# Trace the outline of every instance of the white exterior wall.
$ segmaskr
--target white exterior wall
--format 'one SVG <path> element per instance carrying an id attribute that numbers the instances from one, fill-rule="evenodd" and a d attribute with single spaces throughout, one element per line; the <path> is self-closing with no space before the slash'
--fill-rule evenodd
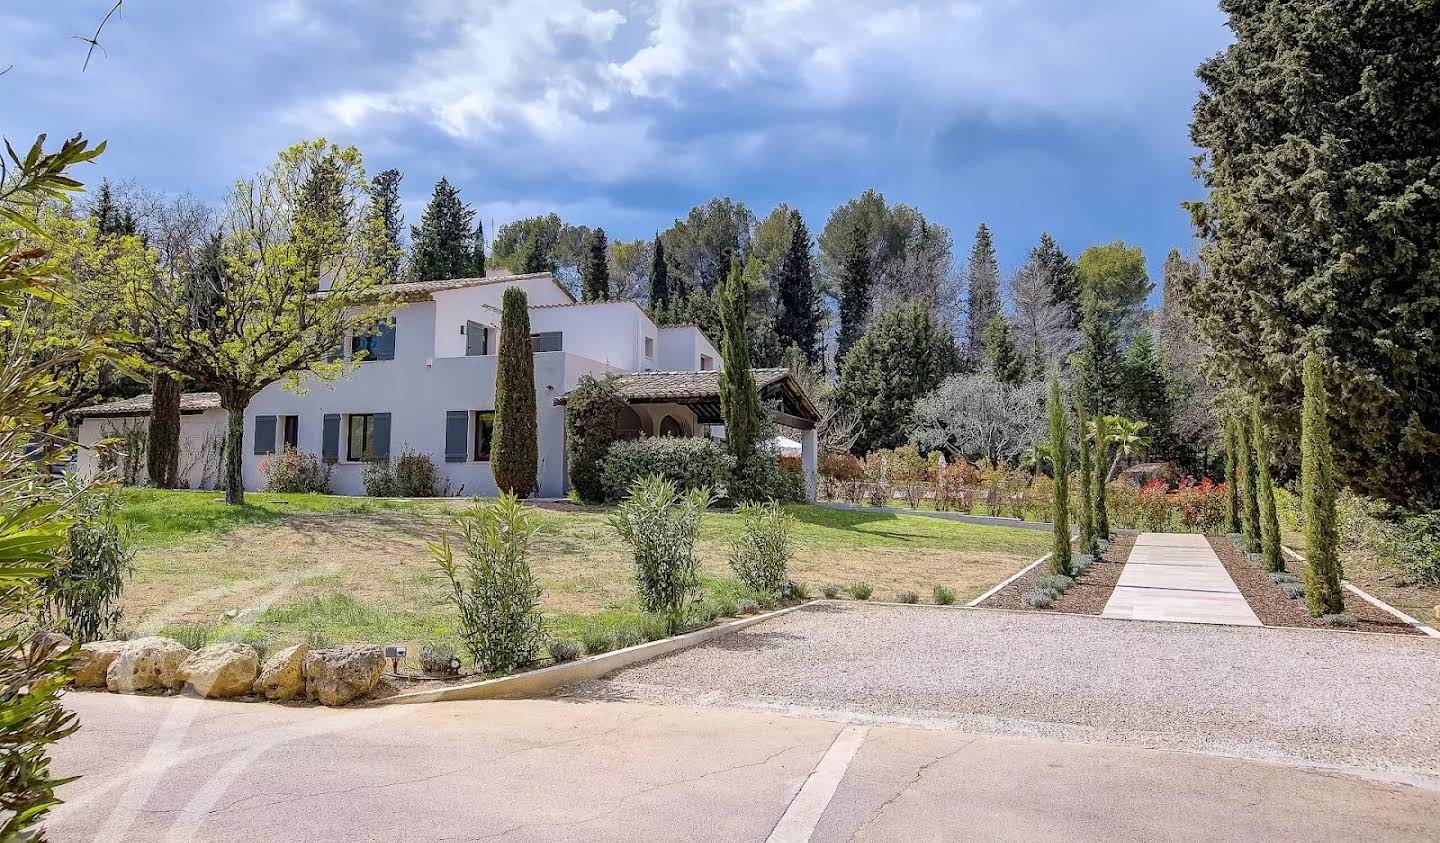
<path id="1" fill-rule="evenodd" d="M 502 296 L 505 289 L 516 285 L 526 292 L 530 306 L 570 303 L 571 298 L 550 278 L 520 279 L 512 284 L 491 284 L 432 293 L 435 317 L 432 323 L 433 339 L 433 357 L 463 357 L 466 352 L 466 338 L 459 329 L 469 321 L 474 321 L 492 328 L 492 344 L 498 342 L 498 329 Z"/>
<path id="2" fill-rule="evenodd" d="M 224 438 L 226 413 L 219 408 L 181 416 L 179 483 L 190 489 L 214 489 L 219 476 L 219 448 Z M 123 417 L 94 417 L 81 419 L 77 435 L 78 449 L 76 470 L 78 476 L 87 480 L 95 477 L 100 467 L 98 451 L 93 446 L 106 438 L 119 438 L 127 428 L 148 428 L 148 416 L 127 416 Z M 141 483 L 145 482 L 147 473 L 143 464 L 136 473 Z"/>
<path id="3" fill-rule="evenodd" d="M 693 371 L 705 368 L 717 370 L 721 367 L 720 354 L 699 330 L 693 326 L 677 326 L 659 329 L 659 340 L 658 364 L 654 368 L 663 371 Z M 702 357 L 709 357 L 710 367 L 702 366 Z"/>

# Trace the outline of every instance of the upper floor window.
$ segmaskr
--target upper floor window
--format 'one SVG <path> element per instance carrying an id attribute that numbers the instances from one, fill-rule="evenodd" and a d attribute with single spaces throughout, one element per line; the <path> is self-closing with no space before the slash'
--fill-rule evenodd
<path id="1" fill-rule="evenodd" d="M 483 356 L 489 354 L 489 327 L 474 321 L 467 321 L 464 330 L 466 341 L 466 356 Z"/>
<path id="2" fill-rule="evenodd" d="M 655 342 L 654 338 L 646 336 L 644 340 L 644 356 L 648 359 L 653 359 L 655 356 Z"/>
<path id="3" fill-rule="evenodd" d="M 531 335 L 532 352 L 557 352 L 563 350 L 563 332 L 557 331 L 553 332 L 542 332 Z"/>
<path id="4" fill-rule="evenodd" d="M 352 357 L 359 357 L 363 351 L 365 360 L 393 360 L 395 355 L 395 328 L 393 323 L 382 323 L 374 333 L 366 334 L 357 333 L 352 337 L 351 348 Z"/>
<path id="5" fill-rule="evenodd" d="M 712 357 L 701 354 L 699 360 L 699 369 L 703 371 L 713 370 L 714 366 L 714 361 Z"/>

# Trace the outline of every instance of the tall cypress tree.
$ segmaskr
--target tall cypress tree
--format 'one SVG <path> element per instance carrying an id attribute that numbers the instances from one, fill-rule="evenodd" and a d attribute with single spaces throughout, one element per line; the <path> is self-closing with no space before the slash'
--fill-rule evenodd
<path id="1" fill-rule="evenodd" d="M 1245 548 L 1248 553 L 1257 553 L 1261 551 L 1258 501 L 1256 486 L 1256 460 L 1249 426 L 1241 415 L 1236 422 L 1241 473 L 1240 502 L 1240 514 Z"/>
<path id="2" fill-rule="evenodd" d="M 497 487 L 502 491 L 512 491 L 517 497 L 526 498 L 535 492 L 538 469 L 537 413 L 532 344 L 527 296 L 523 290 L 513 286 L 505 289 L 502 299 L 501 318 L 494 404 L 495 413 L 491 465 Z"/>
<path id="3" fill-rule="evenodd" d="M 399 281 L 403 251 L 401 242 L 404 224 L 399 188 L 403 175 L 399 170 L 391 168 L 377 174 L 371 181 L 371 197 L 375 212 L 381 221 L 385 233 L 384 240 L 385 249 L 380 259 L 387 281 L 393 283 Z"/>
<path id="4" fill-rule="evenodd" d="M 1069 437 L 1067 429 L 1066 408 L 1062 396 L 1058 376 L 1051 380 L 1049 405 L 1050 423 L 1050 442 L 1054 475 L 1054 486 L 1052 519 L 1053 525 L 1053 537 L 1050 569 L 1053 574 L 1070 576 L 1072 572 L 1068 497 L 1069 485 Z"/>
<path id="5" fill-rule="evenodd" d="M 1225 468 L 1224 531 L 1228 534 L 1237 534 L 1241 532 L 1240 515 L 1240 481 L 1239 477 L 1240 469 L 1238 436 L 1235 419 L 1231 418 L 1226 420 L 1224 429 L 1225 445 Z"/>
<path id="6" fill-rule="evenodd" d="M 836 344 L 837 367 L 854 344 L 863 336 L 869 319 L 872 302 L 873 270 L 869 240 L 859 217 L 852 220 L 844 238 L 840 274 L 837 285 L 838 295 L 839 326 Z"/>
<path id="7" fill-rule="evenodd" d="M 730 273 L 719 289 L 719 309 L 722 328 L 721 351 L 723 366 L 719 376 L 719 397 L 728 446 L 737 463 L 737 474 L 752 462 L 759 445 L 762 421 L 758 390 L 750 362 L 746 329 L 746 294 L 740 261 L 732 260 Z"/>
<path id="8" fill-rule="evenodd" d="M 418 227 L 412 227 L 412 249 L 409 274 L 414 281 L 425 281 L 485 275 L 483 241 L 477 249 L 476 236 L 483 238 L 483 230 L 471 227 L 476 213 L 461 201 L 457 190 L 443 176 L 437 183 Z"/>
<path id="9" fill-rule="evenodd" d="M 652 314 L 663 313 L 668 310 L 671 304 L 672 293 L 669 281 L 669 271 L 666 259 L 663 241 L 657 232 L 654 241 L 649 279 L 649 303 Z"/>
<path id="10" fill-rule="evenodd" d="M 1082 336 L 1081 357 L 1085 364 L 1082 373 L 1084 394 L 1088 403 L 1087 409 L 1097 415 L 1114 413 L 1119 376 L 1118 364 L 1120 355 L 1115 329 L 1098 297 L 1092 293 L 1085 293 L 1080 332 Z"/>
<path id="11" fill-rule="evenodd" d="M 1095 467 L 1088 429 L 1089 425 L 1083 397 L 1078 392 L 1074 397 L 1074 410 L 1078 443 L 1079 471 L 1078 484 L 1081 491 L 1079 521 L 1081 552 L 1093 556 L 1098 556 L 1098 545 L 1092 492 Z"/>
<path id="12" fill-rule="evenodd" d="M 1094 437 L 1092 457 L 1093 463 L 1093 503 L 1096 538 L 1108 541 L 1110 533 L 1109 529 L 1106 481 L 1108 472 L 1106 468 L 1109 458 L 1109 425 L 1106 417 L 1097 415 L 1091 422 Z"/>
<path id="13" fill-rule="evenodd" d="M 1307 606 L 1312 616 L 1344 612 L 1342 584 L 1343 571 L 1338 551 L 1339 539 L 1335 476 L 1328 421 L 1328 398 L 1321 361 L 1317 353 L 1311 350 L 1305 359 L 1303 371 L 1304 395 L 1302 413 L 1302 500 L 1307 548 L 1307 564 L 1304 571 Z"/>
<path id="14" fill-rule="evenodd" d="M 984 359 L 986 331 L 991 321 L 1000 315 L 1000 274 L 991 234 L 986 224 L 982 223 L 977 230 L 968 263 L 968 301 L 967 333 L 968 339 L 967 358 L 972 366 L 978 366 Z"/>
<path id="15" fill-rule="evenodd" d="M 821 361 L 821 317 L 811 258 L 811 238 L 800 211 L 791 210 L 790 225 L 792 232 L 789 245 L 775 278 L 778 306 L 775 328 L 783 348 L 793 345 L 800 349 L 810 367 L 818 367 Z"/>
<path id="16" fill-rule="evenodd" d="M 589 302 L 610 300 L 610 290 L 608 242 L 603 228 L 596 228 L 587 235 L 583 245 L 579 273 L 583 300 Z"/>
<path id="17" fill-rule="evenodd" d="M 1275 501 L 1273 483 L 1269 467 L 1269 453 L 1265 430 L 1261 418 L 1258 402 L 1251 402 L 1250 423 L 1257 470 L 1256 481 L 1256 490 L 1258 501 L 1258 513 L 1264 570 L 1273 573 L 1283 572 L 1285 568 L 1281 548 L 1279 525 Z"/>

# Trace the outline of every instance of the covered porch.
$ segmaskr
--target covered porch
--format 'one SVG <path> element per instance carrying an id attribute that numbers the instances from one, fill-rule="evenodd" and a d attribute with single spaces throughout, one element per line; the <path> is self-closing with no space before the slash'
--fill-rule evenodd
<path id="1" fill-rule="evenodd" d="M 619 421 L 619 434 L 625 438 L 644 436 L 705 436 L 724 425 L 720 404 L 718 370 L 642 372 L 617 374 L 617 385 L 628 406 Z M 819 421 L 819 412 L 787 368 L 752 369 L 761 404 L 770 419 L 799 442 L 807 500 L 815 501 L 818 481 L 818 442 L 816 428 Z M 554 403 L 564 406 L 566 396 L 559 396 Z"/>

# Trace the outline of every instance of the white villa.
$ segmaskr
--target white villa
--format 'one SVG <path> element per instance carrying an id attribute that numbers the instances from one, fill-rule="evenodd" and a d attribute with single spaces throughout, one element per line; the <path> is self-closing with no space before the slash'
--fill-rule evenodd
<path id="1" fill-rule="evenodd" d="M 621 391 L 630 404 L 620 420 L 622 436 L 723 436 L 718 399 L 719 351 L 695 326 L 659 327 L 631 301 L 579 303 L 549 272 L 396 284 L 388 287 L 405 302 L 394 314 L 394 325 L 377 336 L 352 338 L 346 356 L 364 349 L 369 353 L 353 373 L 335 382 L 314 381 L 300 396 L 274 383 L 255 397 L 246 411 L 243 478 L 246 490 L 264 490 L 263 459 L 287 447 L 321 456 L 335 466 L 330 489 L 337 494 L 364 495 L 361 471 L 364 461 L 397 455 L 406 449 L 429 454 L 453 495 L 490 495 L 497 492 L 489 464 L 501 297 L 508 287 L 522 288 L 529 301 L 537 399 L 540 497 L 561 497 L 569 491 L 564 446 L 564 397 L 585 374 L 621 373 Z M 226 415 L 214 393 L 190 393 L 182 400 L 182 481 L 192 488 L 213 488 Z M 757 385 L 772 417 L 799 439 L 809 495 L 814 496 L 817 454 L 814 406 L 785 369 L 756 370 Z M 78 410 L 81 474 L 97 470 L 95 453 L 89 446 L 147 422 L 149 395 Z"/>

